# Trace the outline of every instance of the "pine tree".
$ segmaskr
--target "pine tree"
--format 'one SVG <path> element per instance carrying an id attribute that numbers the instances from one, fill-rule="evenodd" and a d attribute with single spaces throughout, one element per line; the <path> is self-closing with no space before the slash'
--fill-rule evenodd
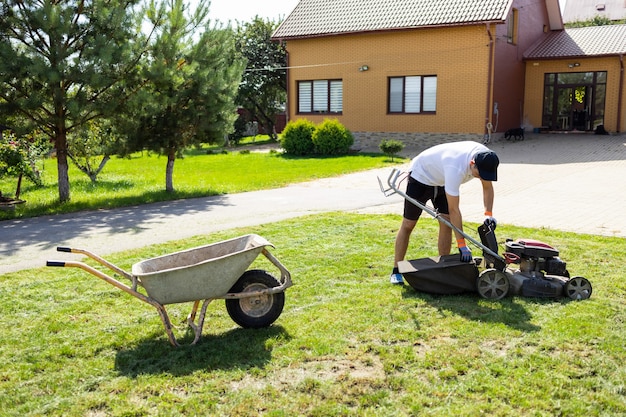
<path id="1" fill-rule="evenodd" d="M 4 0 L 0 10 L 0 96 L 0 114 L 18 114 L 29 123 L 14 129 L 26 131 L 36 128 L 44 131 L 56 146 L 59 200 L 63 202 L 70 200 L 67 149 L 67 133 L 92 120 L 111 116 L 118 112 L 135 87 L 137 61 L 141 55 L 142 37 L 133 7 L 140 1 L 138 0 Z"/>
<path id="2" fill-rule="evenodd" d="M 157 8 L 163 11 L 164 19 L 158 30 L 155 40 L 150 49 L 150 55 L 144 67 L 145 88 L 135 101 L 134 106 L 137 112 L 137 121 L 129 150 L 148 149 L 167 156 L 166 177 L 166 191 L 174 192 L 173 173 L 175 159 L 190 145 L 223 141 L 224 135 L 231 132 L 237 115 L 234 100 L 243 69 L 243 61 L 235 57 L 233 32 L 228 28 L 213 28 L 209 26 L 207 1 L 201 0 L 194 11 L 190 11 L 183 0 L 169 0 L 159 5 L 153 5 L 150 15 L 162 15 Z"/>

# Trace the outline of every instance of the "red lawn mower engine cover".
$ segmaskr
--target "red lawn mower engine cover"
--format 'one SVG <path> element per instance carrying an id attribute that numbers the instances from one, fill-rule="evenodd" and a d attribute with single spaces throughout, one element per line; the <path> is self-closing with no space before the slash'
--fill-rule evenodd
<path id="1" fill-rule="evenodd" d="M 566 263 L 558 257 L 559 253 L 557 249 L 541 241 L 530 239 L 519 239 L 517 240 L 508 240 L 505 244 L 507 252 L 511 253 L 520 257 L 520 263 L 526 263 L 523 261 L 531 261 L 530 269 L 537 271 L 544 271 L 548 274 L 569 277 L 569 274 L 566 268 Z"/>

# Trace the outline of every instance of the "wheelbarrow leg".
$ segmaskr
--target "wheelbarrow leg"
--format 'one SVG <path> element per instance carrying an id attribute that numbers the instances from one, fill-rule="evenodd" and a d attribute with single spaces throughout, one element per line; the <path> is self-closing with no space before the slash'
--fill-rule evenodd
<path id="1" fill-rule="evenodd" d="M 156 303 L 149 303 L 156 308 L 158 312 L 163 324 L 170 343 L 175 347 L 179 347 L 181 345 L 177 341 L 175 336 L 173 332 L 171 322 L 167 313 L 163 305 Z"/>
<path id="2" fill-rule="evenodd" d="M 200 302 L 199 300 L 194 302 L 192 310 L 187 319 L 188 325 L 193 329 L 194 333 L 194 339 L 191 345 L 195 345 L 199 340 L 201 336 L 205 317 L 206 311 L 209 304 L 213 299 L 207 299 L 203 301 L 203 302 L 197 324 L 195 322 L 197 310 Z"/>

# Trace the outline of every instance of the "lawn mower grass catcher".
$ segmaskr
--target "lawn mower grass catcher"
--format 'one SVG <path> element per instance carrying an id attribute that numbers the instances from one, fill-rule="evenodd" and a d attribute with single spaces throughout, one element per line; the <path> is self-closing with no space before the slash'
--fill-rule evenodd
<path id="1" fill-rule="evenodd" d="M 385 188 L 379 178 L 380 188 L 386 196 L 398 194 L 410 202 L 462 235 L 469 241 L 483 250 L 483 258 L 476 258 L 471 262 L 461 262 L 458 254 L 403 261 L 398 263 L 399 271 L 412 288 L 418 291 L 435 294 L 458 294 L 468 292 L 477 292 L 482 297 L 488 299 L 500 299 L 508 295 L 519 295 L 527 297 L 553 298 L 568 297 L 573 300 L 587 300 L 592 294 L 592 285 L 586 278 L 578 276 L 571 277 L 566 267 L 566 263 L 560 259 L 558 249 L 540 241 L 529 239 L 506 240 L 505 245 L 506 249 L 502 256 L 498 254 L 498 245 L 495 234 L 495 225 L 483 224 L 478 227 L 480 242 L 458 229 L 433 209 L 418 202 L 399 189 L 398 184 L 404 176 L 401 171 L 394 169 L 387 180 L 389 188 Z"/>

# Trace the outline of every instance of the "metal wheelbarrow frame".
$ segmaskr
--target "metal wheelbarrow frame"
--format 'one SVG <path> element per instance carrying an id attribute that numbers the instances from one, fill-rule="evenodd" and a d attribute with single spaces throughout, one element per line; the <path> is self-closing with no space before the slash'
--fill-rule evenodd
<path id="1" fill-rule="evenodd" d="M 290 273 L 280 261 L 270 253 L 267 247 L 274 247 L 270 242 L 255 233 L 142 261 L 133 265 L 131 274 L 88 250 L 64 247 L 56 247 L 61 252 L 83 254 L 130 281 L 130 285 L 126 285 L 110 275 L 83 262 L 47 260 L 48 267 L 74 267 L 79 268 L 105 281 L 123 291 L 156 308 L 164 326 L 170 343 L 179 347 L 165 305 L 174 303 L 193 302 L 193 307 L 186 321 L 194 332 L 193 346 L 200 340 L 207 308 L 210 302 L 216 299 L 225 299 L 228 313 L 235 322 L 243 327 L 257 328 L 269 326 L 281 315 L 284 303 L 284 291 L 292 285 Z M 280 281 L 264 270 L 246 270 L 260 253 L 280 271 Z"/>

